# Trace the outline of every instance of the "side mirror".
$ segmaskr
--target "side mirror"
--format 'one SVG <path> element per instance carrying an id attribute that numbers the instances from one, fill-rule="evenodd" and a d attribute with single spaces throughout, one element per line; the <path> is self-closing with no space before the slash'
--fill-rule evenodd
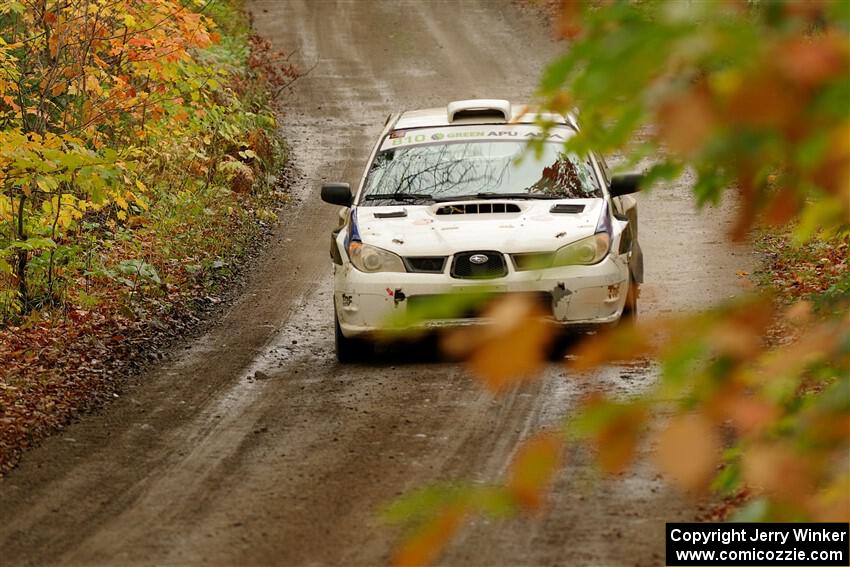
<path id="1" fill-rule="evenodd" d="M 628 174 L 614 175 L 611 179 L 609 190 L 611 197 L 616 197 L 634 193 L 639 191 L 641 182 L 643 178 L 643 174 L 633 173 Z"/>
<path id="2" fill-rule="evenodd" d="M 321 188 L 321 196 L 322 200 L 328 203 L 350 208 L 353 198 L 351 191 L 350 184 L 346 183 L 334 182 L 332 183 L 324 183 Z"/>

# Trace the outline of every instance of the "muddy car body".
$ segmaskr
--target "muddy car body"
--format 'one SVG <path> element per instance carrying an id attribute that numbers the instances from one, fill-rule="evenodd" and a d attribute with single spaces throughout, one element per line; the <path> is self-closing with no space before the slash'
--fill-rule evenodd
<path id="1" fill-rule="evenodd" d="M 342 206 L 340 226 L 332 233 L 331 256 L 335 265 L 334 297 L 337 356 L 342 361 L 355 359 L 367 349 L 363 341 L 416 303 L 485 286 L 489 294 L 514 293 L 530 294 L 543 303 L 550 321 L 568 328 L 609 325 L 636 313 L 637 289 L 643 278 L 642 258 L 637 238 L 637 206 L 630 194 L 638 189 L 639 175 L 611 176 L 604 161 L 593 153 L 583 159 L 564 151 L 564 143 L 579 130 L 573 115 L 537 114 L 502 100 L 472 100 L 451 102 L 447 107 L 391 114 L 372 152 L 365 172 L 354 193 L 346 183 L 327 183 L 321 188 L 324 201 Z M 416 321 L 418 327 L 438 327 L 487 323 L 479 312 L 463 312 Z"/>

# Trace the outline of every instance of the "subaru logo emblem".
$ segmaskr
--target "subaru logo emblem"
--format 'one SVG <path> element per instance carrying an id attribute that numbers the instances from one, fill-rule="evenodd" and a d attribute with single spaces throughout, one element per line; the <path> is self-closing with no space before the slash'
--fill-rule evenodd
<path id="1" fill-rule="evenodd" d="M 475 254 L 469 257 L 469 261 L 474 264 L 478 265 L 485 264 L 489 259 L 487 255 L 481 254 Z"/>

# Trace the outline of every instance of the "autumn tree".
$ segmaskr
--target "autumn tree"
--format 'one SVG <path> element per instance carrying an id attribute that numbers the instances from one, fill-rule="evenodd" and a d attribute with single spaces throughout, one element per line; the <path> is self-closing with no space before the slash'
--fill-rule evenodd
<path id="1" fill-rule="evenodd" d="M 190 115 L 203 116 L 210 87 L 216 87 L 222 72 L 195 62 L 191 51 L 210 46 L 217 38 L 212 20 L 194 9 L 204 4 L 171 1 L 47 0 L 5 2 L 0 8 L 0 178 L 4 198 L 0 205 L 0 225 L 3 231 L 0 252 L 0 269 L 14 284 L 3 290 L 4 313 L 23 311 L 56 301 L 56 260 L 66 261 L 74 246 L 66 234 L 80 229 L 80 220 L 89 215 L 124 223 L 133 211 L 144 211 L 150 205 L 144 169 L 151 164 L 149 148 L 163 127 L 172 129 L 187 121 Z M 33 275 L 42 281 L 31 282 Z"/>
<path id="2" fill-rule="evenodd" d="M 274 97 L 298 76 L 297 68 L 267 42 L 251 34 L 249 23 L 236 2 L 183 0 L 0 0 L 0 361 L 0 475 L 13 466 L 23 450 L 115 391 L 114 370 L 137 364 L 155 341 L 194 322 L 200 297 L 212 302 L 254 237 L 277 218 L 273 210 L 281 198 L 276 175 L 285 158 L 275 119 Z"/>

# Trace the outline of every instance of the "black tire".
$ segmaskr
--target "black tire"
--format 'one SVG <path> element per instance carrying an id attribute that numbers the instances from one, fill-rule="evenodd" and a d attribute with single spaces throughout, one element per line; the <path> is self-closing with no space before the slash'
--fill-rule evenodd
<path id="1" fill-rule="evenodd" d="M 556 328 L 547 352 L 547 359 L 551 362 L 562 362 L 569 351 L 576 343 L 580 341 L 584 334 L 573 329 L 565 328 Z"/>
<path id="2" fill-rule="evenodd" d="M 634 280 L 631 273 L 629 275 L 629 286 L 625 303 L 621 317 L 617 324 L 630 324 L 636 322 L 638 315 L 638 308 L 639 286 Z"/>
<path id="3" fill-rule="evenodd" d="M 354 338 L 348 338 L 343 335 L 340 327 L 337 315 L 335 310 L 334 315 L 335 339 L 335 352 L 338 362 L 344 364 L 363 361 L 368 359 L 372 352 L 372 345 L 366 340 Z"/>

